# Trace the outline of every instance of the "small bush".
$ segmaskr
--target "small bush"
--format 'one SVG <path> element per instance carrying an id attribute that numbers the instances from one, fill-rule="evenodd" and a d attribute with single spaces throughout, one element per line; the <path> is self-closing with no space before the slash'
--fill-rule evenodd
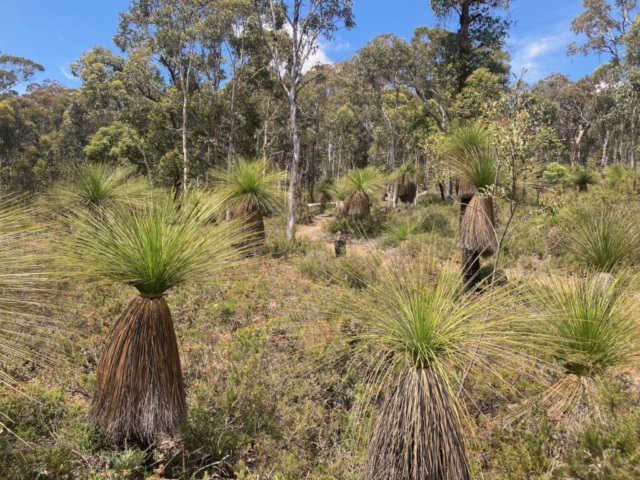
<path id="1" fill-rule="evenodd" d="M 542 177 L 553 185 L 562 184 L 566 183 L 569 179 L 569 170 L 564 166 L 556 162 L 551 162 L 553 163 L 548 164 L 543 173 L 542 172 Z"/>
<path id="2" fill-rule="evenodd" d="M 387 217 L 385 213 L 379 211 L 367 216 L 339 217 L 327 223 L 326 229 L 329 233 L 334 234 L 338 232 L 348 233 L 358 238 L 374 238 L 380 235 L 383 230 L 383 226 Z"/>

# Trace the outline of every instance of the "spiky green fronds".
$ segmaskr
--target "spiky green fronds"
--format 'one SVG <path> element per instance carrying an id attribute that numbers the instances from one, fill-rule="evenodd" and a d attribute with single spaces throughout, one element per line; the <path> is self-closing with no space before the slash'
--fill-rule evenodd
<path id="1" fill-rule="evenodd" d="M 637 225 L 634 215 L 618 207 L 612 206 L 605 206 L 596 208 L 582 209 L 575 212 L 569 222 L 564 242 L 574 258 L 585 266 L 601 272 L 611 272 L 627 266 L 635 260 L 640 248 L 640 230 Z"/>
<path id="2" fill-rule="evenodd" d="M 323 178 L 316 186 L 316 190 L 322 194 L 331 194 L 332 190 L 335 186 L 336 182 L 334 178 L 328 177 L 327 178 Z"/>
<path id="3" fill-rule="evenodd" d="M 464 365 L 478 348 L 485 353 L 501 354 L 507 345 L 514 346 L 511 342 L 512 334 L 507 333 L 508 320 L 503 316 L 511 301 L 507 292 L 499 289 L 491 295 L 478 296 L 465 291 L 463 280 L 458 272 L 438 269 L 433 261 L 427 260 L 402 268 L 382 268 L 379 283 L 366 290 L 366 295 L 350 307 L 353 315 L 366 326 L 366 332 L 362 336 L 363 342 L 381 348 L 390 354 L 390 363 L 411 368 L 433 368 L 444 373 L 453 373 L 452 367 Z"/>
<path id="4" fill-rule="evenodd" d="M 53 191 L 52 198 L 55 204 L 64 208 L 74 210 L 79 207 L 95 208 L 111 206 L 120 203 L 129 203 L 139 201 L 148 193 L 149 186 L 145 180 L 134 176 L 134 168 L 116 165 L 104 164 L 82 163 L 74 166 L 70 169 L 68 179 L 55 186 Z"/>
<path id="5" fill-rule="evenodd" d="M 443 151 L 453 173 L 457 175 L 478 189 L 485 189 L 493 185 L 496 179 L 497 161 L 495 150 L 492 145 L 492 131 L 481 124 L 472 123 L 457 128 L 446 140 L 443 145 Z"/>
<path id="6" fill-rule="evenodd" d="M 415 164 L 411 162 L 406 162 L 398 167 L 392 172 L 391 176 L 391 180 L 396 181 L 401 184 L 412 182 L 416 182 L 418 175 L 418 170 Z"/>
<path id="7" fill-rule="evenodd" d="M 355 169 L 348 172 L 339 183 L 343 183 L 343 188 L 347 191 L 349 195 L 353 195 L 359 192 L 370 198 L 377 198 L 381 192 L 384 184 L 384 179 L 380 172 L 375 167 L 367 167 L 362 169 Z"/>
<path id="8" fill-rule="evenodd" d="M 144 297 L 158 297 L 174 286 L 209 275 L 228 267 L 237 260 L 237 250 L 232 247 L 245 239 L 245 232 L 235 223 L 212 224 L 197 210 L 182 208 L 167 197 L 157 197 L 135 207 L 115 207 L 105 211 L 99 216 L 81 212 L 72 227 L 72 232 L 66 242 L 66 261 L 81 273 L 90 278 L 101 278 L 135 287 Z"/>
<path id="9" fill-rule="evenodd" d="M 562 364 L 568 373 L 580 376 L 594 376 L 605 371 L 609 368 L 636 363 L 640 358 L 640 324 L 637 320 L 640 313 L 640 302 L 637 297 L 635 286 L 625 285 L 629 280 L 628 275 L 621 274 L 616 278 L 607 274 L 601 274 L 593 278 L 557 278 L 538 284 L 533 296 L 538 318 L 535 323 L 548 340 L 554 355 Z"/>
<path id="10" fill-rule="evenodd" d="M 352 192 L 350 187 L 347 183 L 344 178 L 344 177 L 333 183 L 333 185 L 328 188 L 329 193 L 337 200 L 342 201 L 346 200 Z"/>
<path id="11" fill-rule="evenodd" d="M 285 173 L 271 169 L 264 160 L 249 161 L 241 159 L 228 170 L 218 169 L 214 171 L 215 182 L 214 190 L 221 200 L 221 207 L 241 214 L 246 214 L 257 208 L 263 214 L 279 213 L 284 204 L 284 191 L 279 188 L 279 183 L 285 180 Z"/>
<path id="12" fill-rule="evenodd" d="M 431 478 L 441 480 L 467 479 L 470 471 L 461 419 L 464 408 L 454 391 L 453 379 L 471 364 L 492 371 L 490 363 L 500 359 L 513 359 L 521 345 L 522 338 L 509 320 L 507 312 L 513 298 L 504 290 L 496 289 L 491 296 L 466 293 L 460 273 L 437 269 L 433 260 L 409 264 L 403 268 L 393 268 L 381 263 L 378 282 L 343 303 L 344 312 L 362 324 L 363 331 L 356 335 L 363 350 L 378 353 L 373 377 L 378 379 L 393 377 L 397 379 L 378 415 L 371 437 L 365 468 L 365 478 L 398 480 Z"/>
<path id="13" fill-rule="evenodd" d="M 395 245 L 407 240 L 413 235 L 419 234 L 422 230 L 422 221 L 413 217 L 396 217 L 384 225 L 384 231 L 387 243 Z"/>
<path id="14" fill-rule="evenodd" d="M 50 305 L 53 284 L 51 271 L 48 266 L 46 251 L 40 242 L 45 229 L 35 224 L 32 217 L 33 211 L 24 198 L 3 195 L 0 199 L 0 361 L 4 366 L 0 371 L 0 383 L 14 384 L 16 380 L 8 373 L 14 366 L 29 362 L 41 365 L 50 364 L 55 357 L 58 347 L 55 343 L 55 339 L 60 330 L 60 325 L 52 319 L 43 317 L 42 308 Z"/>
<path id="15" fill-rule="evenodd" d="M 583 167 L 577 167 L 574 171 L 570 179 L 570 181 L 574 186 L 578 187 L 581 192 L 588 190 L 588 186 L 597 184 L 598 182 L 597 174 L 594 172 Z"/>

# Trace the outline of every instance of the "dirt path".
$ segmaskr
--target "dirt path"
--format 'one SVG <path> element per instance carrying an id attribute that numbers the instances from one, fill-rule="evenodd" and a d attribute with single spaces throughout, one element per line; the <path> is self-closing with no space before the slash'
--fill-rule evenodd
<path id="1" fill-rule="evenodd" d="M 300 238 L 306 238 L 312 241 L 323 241 L 329 250 L 334 251 L 334 245 L 333 243 L 334 235 L 329 233 L 325 229 L 325 224 L 336 218 L 331 214 L 320 214 L 315 216 L 312 224 L 308 225 L 301 225 L 296 228 L 296 235 Z M 363 240 L 350 238 L 348 242 L 347 247 L 347 254 L 356 254 L 358 255 L 365 254 L 373 248 L 373 243 L 369 240 Z"/>

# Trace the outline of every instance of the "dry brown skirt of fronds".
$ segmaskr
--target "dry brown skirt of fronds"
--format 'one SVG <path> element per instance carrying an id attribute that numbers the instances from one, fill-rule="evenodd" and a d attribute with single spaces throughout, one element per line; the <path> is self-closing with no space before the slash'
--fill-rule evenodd
<path id="1" fill-rule="evenodd" d="M 414 202 L 417 194 L 417 187 L 415 182 L 411 181 L 407 181 L 398 185 L 398 198 L 404 203 L 410 203 Z"/>
<path id="2" fill-rule="evenodd" d="M 232 219 L 242 221 L 245 226 L 246 235 L 246 239 L 247 240 L 236 246 L 245 247 L 264 244 L 265 238 L 265 228 L 263 216 L 258 205 L 254 204 L 251 204 L 247 206 L 242 206 L 235 210 L 232 216 Z"/>
<path id="3" fill-rule="evenodd" d="M 149 443 L 160 435 L 171 435 L 175 433 L 180 423 L 185 419 L 187 410 L 186 397 L 177 341 L 169 308 L 164 297 L 156 298 L 136 297 L 118 320 L 107 340 L 101 355 L 96 376 L 96 388 L 91 407 L 91 416 L 113 441 L 120 442 L 130 439 L 136 439 Z"/>
<path id="4" fill-rule="evenodd" d="M 491 254 L 494 248 L 496 236 L 495 229 L 495 212 L 492 198 L 485 198 L 475 195 L 466 209 L 460 228 L 460 235 L 459 246 L 461 249 L 484 254 Z"/>
<path id="5" fill-rule="evenodd" d="M 458 200 L 467 204 L 471 198 L 478 192 L 478 189 L 471 183 L 464 179 L 460 179 L 458 183 Z"/>
<path id="6" fill-rule="evenodd" d="M 370 214 L 370 202 L 369 198 L 365 193 L 361 191 L 357 191 L 349 198 L 348 205 L 348 216 L 365 216 Z"/>
<path id="7" fill-rule="evenodd" d="M 460 418 L 453 398 L 443 378 L 437 373 L 428 369 L 409 369 L 400 378 L 394 389 L 390 392 L 377 416 L 367 453 L 365 471 L 365 480 L 466 480 L 471 478 L 465 443 L 462 432 Z"/>

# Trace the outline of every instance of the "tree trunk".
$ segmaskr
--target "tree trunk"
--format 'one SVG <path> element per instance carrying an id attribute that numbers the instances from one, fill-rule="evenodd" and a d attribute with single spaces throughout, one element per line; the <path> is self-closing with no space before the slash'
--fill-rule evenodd
<path id="1" fill-rule="evenodd" d="M 635 126 L 635 122 L 636 108 L 634 107 L 632 111 L 631 119 L 630 132 L 631 139 L 630 140 L 630 148 L 631 162 L 633 166 L 633 189 L 635 193 L 637 186 L 637 170 L 635 150 L 636 150 Z"/>
<path id="2" fill-rule="evenodd" d="M 295 96 L 295 86 L 291 89 L 290 102 L 290 123 L 293 145 L 293 151 L 292 160 L 289 178 L 289 186 L 287 198 L 287 211 L 286 238 L 290 241 L 295 240 L 295 209 L 298 173 L 300 162 L 300 139 L 297 124 L 297 112 L 298 108 Z"/>
<path id="3" fill-rule="evenodd" d="M 610 138 L 610 132 L 607 128 L 603 144 L 603 151 L 602 155 L 601 166 L 603 169 L 607 168 L 608 164 L 609 157 L 608 150 Z"/>
<path id="4" fill-rule="evenodd" d="M 584 123 L 579 126 L 577 134 L 573 141 L 573 153 L 571 161 L 571 166 L 574 167 L 580 162 L 581 154 L 581 146 L 586 134 L 590 127 L 590 123 Z"/>

